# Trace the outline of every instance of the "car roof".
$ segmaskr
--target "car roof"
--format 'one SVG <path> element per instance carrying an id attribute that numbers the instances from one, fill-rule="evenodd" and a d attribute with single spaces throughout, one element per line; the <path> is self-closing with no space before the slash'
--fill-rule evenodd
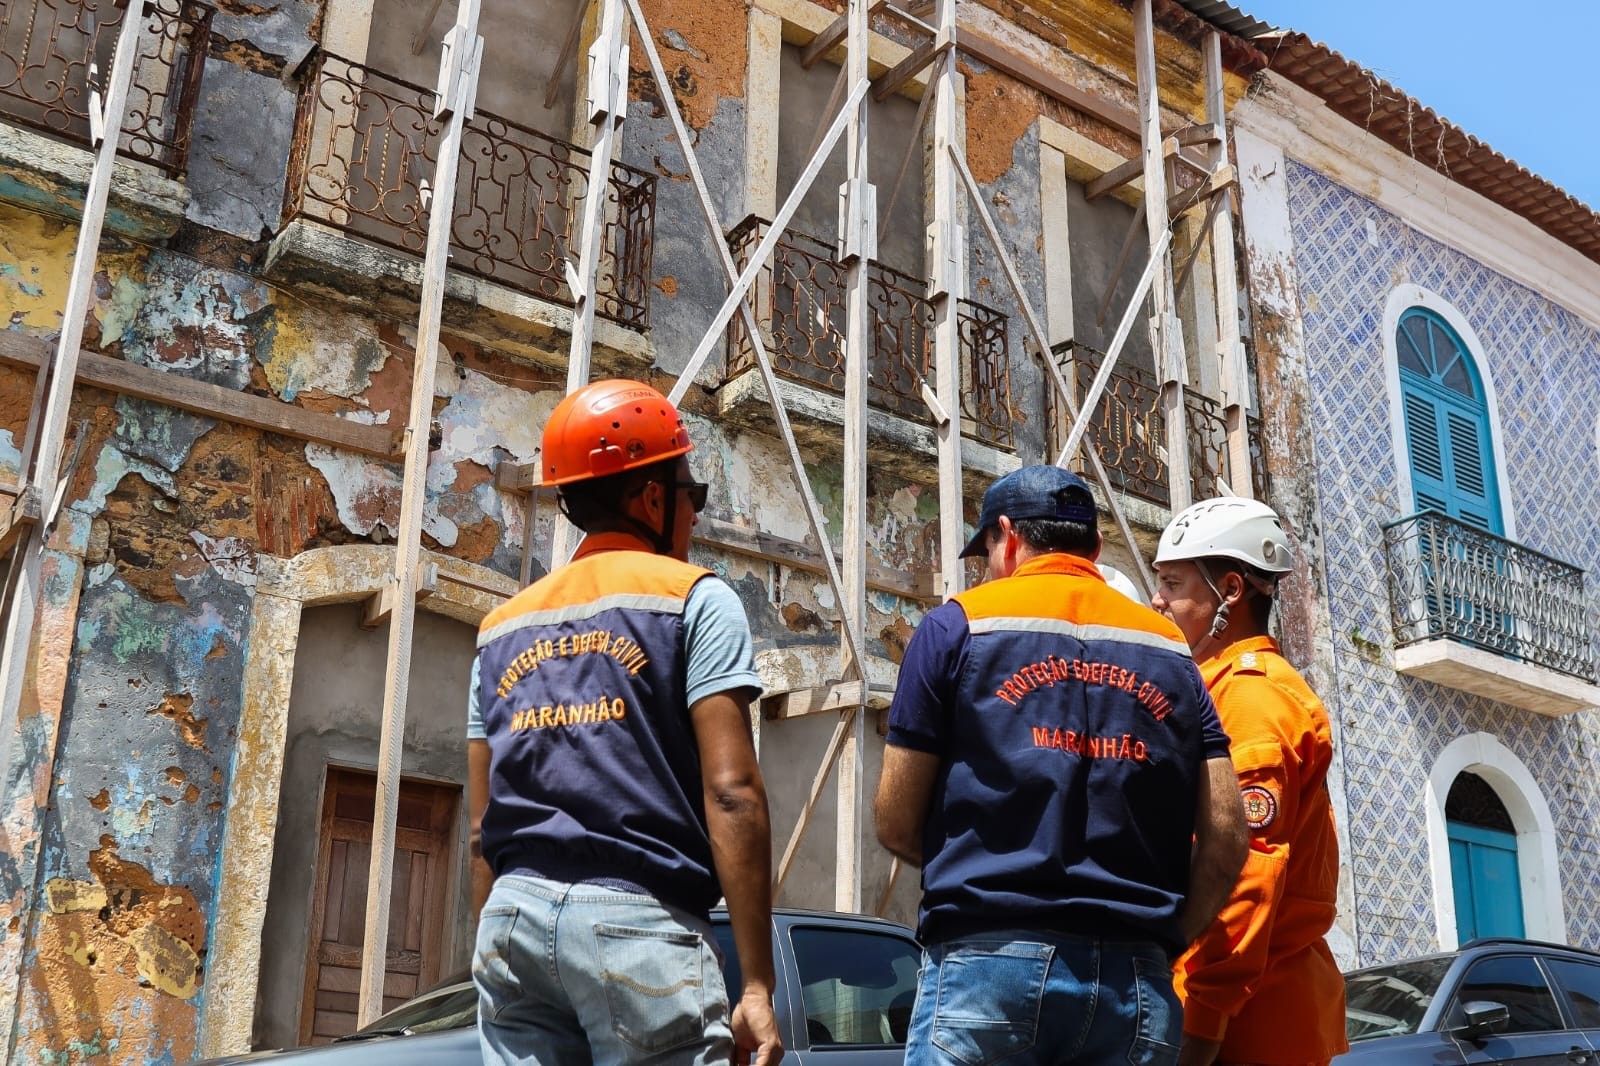
<path id="1" fill-rule="evenodd" d="M 810 921 L 833 922 L 877 926 L 903 933 L 912 931 L 903 924 L 893 920 L 866 914 L 798 908 L 787 908 L 773 907 L 772 912 L 774 920 L 780 924 L 794 924 L 798 921 Z M 727 920 L 726 907 L 717 907 L 710 913 L 713 920 Z"/>
<path id="2" fill-rule="evenodd" d="M 1437 960 L 1453 960 L 1467 956 L 1477 956 L 1502 951 L 1529 950 L 1537 954 L 1547 953 L 1573 955 L 1600 962 L 1600 952 L 1577 946 L 1523 938 L 1505 937 L 1482 937 L 1471 940 L 1454 950 L 1400 958 L 1373 964 L 1349 971 L 1347 975 L 1352 976 L 1375 970 L 1383 970 L 1397 966 Z"/>

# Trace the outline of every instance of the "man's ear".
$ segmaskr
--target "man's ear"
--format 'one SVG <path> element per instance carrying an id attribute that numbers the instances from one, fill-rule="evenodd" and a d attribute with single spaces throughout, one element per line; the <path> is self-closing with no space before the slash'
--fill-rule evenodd
<path id="1" fill-rule="evenodd" d="M 1242 575 L 1235 571 L 1230 571 L 1224 574 L 1219 586 L 1219 590 L 1222 594 L 1224 602 L 1233 606 L 1243 602 L 1248 592 L 1248 587 Z"/>
<path id="2" fill-rule="evenodd" d="M 658 480 L 652 480 L 645 483 L 638 497 L 643 507 L 645 515 L 653 525 L 665 514 L 665 486 Z"/>
<path id="3" fill-rule="evenodd" d="M 1103 535 L 1097 529 L 1095 547 L 1090 557 L 1090 562 L 1097 562 L 1103 550 Z"/>

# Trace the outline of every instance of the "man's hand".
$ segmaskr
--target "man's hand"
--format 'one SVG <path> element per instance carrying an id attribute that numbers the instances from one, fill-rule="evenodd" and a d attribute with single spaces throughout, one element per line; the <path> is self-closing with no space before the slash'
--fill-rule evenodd
<path id="1" fill-rule="evenodd" d="M 770 995 L 757 989 L 750 989 L 745 992 L 732 1010 L 731 1023 L 735 1047 L 735 1062 L 741 1066 L 776 1066 L 784 1054 Z"/>
<path id="2" fill-rule="evenodd" d="M 1177 1066 L 1212 1066 L 1220 1052 L 1221 1042 L 1200 1039 L 1184 1033 Z"/>

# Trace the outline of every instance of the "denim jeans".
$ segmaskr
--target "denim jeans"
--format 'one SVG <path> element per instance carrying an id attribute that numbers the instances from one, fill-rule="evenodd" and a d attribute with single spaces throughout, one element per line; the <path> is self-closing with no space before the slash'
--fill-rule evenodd
<path id="1" fill-rule="evenodd" d="M 575 885 L 516 875 L 498 877 L 480 919 L 472 970 L 479 993 L 479 1033 L 485 1063 L 560 1065 L 643 1063 L 703 1066 L 730 1062 L 732 1051 L 728 1001 L 710 924 L 649 897 L 586 884 Z"/>
<path id="2" fill-rule="evenodd" d="M 908 1040 L 907 1066 L 1062 1064 L 1138 1066 L 1169 1066 L 1176 1062 L 1182 1033 L 1182 1010 L 1172 986 L 1170 963 L 1156 944 L 1115 942 L 1035 931 L 1010 931 L 956 939 L 926 947 Z"/>

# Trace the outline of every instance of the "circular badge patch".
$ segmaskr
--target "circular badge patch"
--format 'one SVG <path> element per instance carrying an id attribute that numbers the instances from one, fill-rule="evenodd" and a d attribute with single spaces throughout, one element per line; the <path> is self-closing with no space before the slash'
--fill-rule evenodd
<path id="1" fill-rule="evenodd" d="M 1268 789 L 1258 786 L 1249 786 L 1240 790 L 1246 819 L 1249 828 L 1256 831 L 1264 829 L 1272 824 L 1278 812 L 1278 800 Z"/>

